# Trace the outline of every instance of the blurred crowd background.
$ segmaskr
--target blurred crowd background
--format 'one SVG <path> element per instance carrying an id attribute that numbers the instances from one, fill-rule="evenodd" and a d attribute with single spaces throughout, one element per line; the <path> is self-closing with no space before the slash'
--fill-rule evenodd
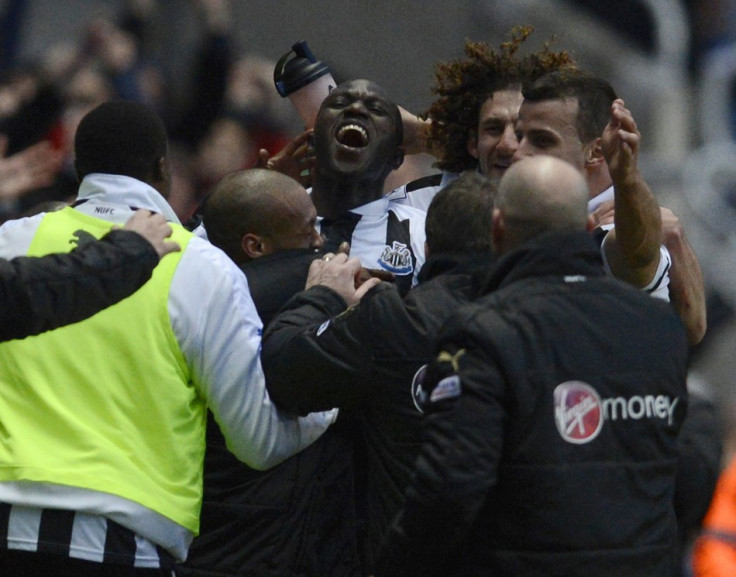
<path id="1" fill-rule="evenodd" d="M 571 51 L 582 66 L 609 80 L 633 112 L 643 136 L 642 170 L 661 202 L 679 216 L 700 259 L 708 291 L 709 329 L 704 341 L 693 350 L 691 385 L 713 396 L 721 410 L 729 455 L 736 439 L 736 113 L 736 0 L 505 0 L 467 0 L 449 3 L 412 0 L 247 2 L 240 0 L 0 0 L 0 220 L 5 220 L 75 198 L 77 184 L 72 168 L 71 143 L 78 120 L 96 104 L 116 96 L 146 102 L 162 115 L 171 134 L 175 181 L 170 202 L 183 222 L 189 221 L 212 185 L 227 173 L 253 164 L 261 147 L 273 154 L 303 129 L 290 103 L 278 96 L 273 83 L 274 63 L 296 42 L 305 39 L 318 57 L 329 65 L 335 79 L 368 78 L 384 86 L 395 101 L 415 113 L 423 113 L 432 101 L 433 64 L 462 56 L 465 39 L 500 44 L 514 25 L 532 25 L 535 31 L 526 48 L 533 51 L 552 38 L 556 48 Z M 431 170 L 431 160 L 421 159 L 419 170 Z"/>

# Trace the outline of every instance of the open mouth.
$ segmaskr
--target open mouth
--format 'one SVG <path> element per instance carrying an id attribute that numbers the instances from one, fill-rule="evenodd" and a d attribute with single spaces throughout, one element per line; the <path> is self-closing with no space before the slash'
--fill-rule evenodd
<path id="1" fill-rule="evenodd" d="M 353 148 L 362 148 L 368 145 L 369 139 L 367 131 L 361 126 L 352 123 L 341 126 L 336 135 L 336 139 L 338 143 L 346 147 Z"/>

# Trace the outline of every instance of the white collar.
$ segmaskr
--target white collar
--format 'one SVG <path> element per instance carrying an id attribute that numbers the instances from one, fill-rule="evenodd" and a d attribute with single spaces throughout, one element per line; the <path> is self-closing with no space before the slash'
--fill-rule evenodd
<path id="1" fill-rule="evenodd" d="M 81 183 L 76 201 L 107 202 L 117 204 L 126 205 L 133 209 L 146 209 L 161 214 L 170 222 L 181 224 L 179 219 L 172 208 L 156 189 L 141 181 L 131 177 L 111 174 L 94 173 L 86 176 Z"/>
<path id="2" fill-rule="evenodd" d="M 388 212 L 389 204 L 389 200 L 388 196 L 384 196 L 376 200 L 358 207 L 350 209 L 352 213 L 364 216 L 383 216 Z"/>
<path id="3" fill-rule="evenodd" d="M 603 203 L 610 200 L 614 200 L 614 187 L 612 186 L 590 199 L 588 205 L 588 212 L 589 214 L 593 212 Z"/>

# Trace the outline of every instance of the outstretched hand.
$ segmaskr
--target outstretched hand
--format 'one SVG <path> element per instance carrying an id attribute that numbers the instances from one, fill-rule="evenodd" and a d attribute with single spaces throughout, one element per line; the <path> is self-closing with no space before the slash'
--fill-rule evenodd
<path id="1" fill-rule="evenodd" d="M 623 100 L 616 98 L 611 107 L 611 116 L 609 122 L 605 128 L 602 137 L 602 148 L 614 185 L 624 185 L 629 184 L 638 177 L 637 158 L 641 137 L 632 114 L 625 106 Z"/>
<path id="2" fill-rule="evenodd" d="M 382 281 L 378 278 L 370 278 L 363 282 L 361 278 L 362 265 L 357 257 L 350 258 L 345 253 L 339 252 L 336 254 L 328 253 L 321 259 L 314 260 L 310 267 L 306 284 L 307 289 L 319 285 L 328 287 L 339 294 L 346 302 L 350 306 L 357 304 L 368 291 Z"/>
<path id="3" fill-rule="evenodd" d="M 141 235 L 153 245 L 160 258 L 171 252 L 176 252 L 181 250 L 180 246 L 174 242 L 164 240 L 170 237 L 173 231 L 170 225 L 162 215 L 143 209 L 135 211 L 132 217 L 130 217 L 123 227 L 123 230 L 127 230 L 135 232 Z"/>
<path id="4" fill-rule="evenodd" d="M 306 188 L 312 186 L 312 170 L 315 164 L 315 156 L 309 141 L 314 131 L 310 129 L 301 133 L 274 155 L 270 157 L 266 149 L 260 149 L 256 164 L 256 168 L 264 168 L 280 172 L 296 180 Z"/>

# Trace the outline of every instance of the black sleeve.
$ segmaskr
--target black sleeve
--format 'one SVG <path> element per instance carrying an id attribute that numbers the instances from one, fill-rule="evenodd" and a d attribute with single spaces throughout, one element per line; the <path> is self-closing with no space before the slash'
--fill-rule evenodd
<path id="1" fill-rule="evenodd" d="M 99 241 L 83 245 L 66 254 L 53 254 L 42 257 L 20 257 L 10 260 L 0 259 L 0 298 L 2 303 L 0 326 L 0 341 L 26 337 L 82 320 L 132 294 L 150 278 L 159 258 L 153 246 L 142 236 L 132 231 L 116 230 L 109 233 Z"/>
<path id="2" fill-rule="evenodd" d="M 362 394 L 361 377 L 369 372 L 372 359 L 369 340 L 366 334 L 370 329 L 370 301 L 385 289 L 396 290 L 383 283 L 368 292 L 358 306 L 346 309 L 346 303 L 339 295 L 326 287 L 315 286 L 294 296 L 269 325 L 264 335 L 261 358 L 269 394 L 280 408 L 302 415 L 335 407 L 349 408 L 358 404 Z"/>
<path id="3" fill-rule="evenodd" d="M 721 469 L 721 459 L 723 451 L 721 423 L 714 404 L 702 395 L 690 394 L 687 411 L 678 439 L 679 454 L 675 493 L 675 510 L 681 539 L 685 540 L 698 530 L 710 504 Z"/>
<path id="4" fill-rule="evenodd" d="M 423 441 L 405 497 L 405 504 L 394 519 L 383 541 L 377 560 L 375 577 L 390 577 L 404 575 L 441 575 L 446 573 L 451 557 L 464 540 L 495 481 L 503 442 L 505 380 L 496 364 L 464 329 L 468 317 L 460 317 L 450 322 L 440 335 L 439 356 L 428 366 L 427 379 L 422 388 L 426 391 Z"/>

